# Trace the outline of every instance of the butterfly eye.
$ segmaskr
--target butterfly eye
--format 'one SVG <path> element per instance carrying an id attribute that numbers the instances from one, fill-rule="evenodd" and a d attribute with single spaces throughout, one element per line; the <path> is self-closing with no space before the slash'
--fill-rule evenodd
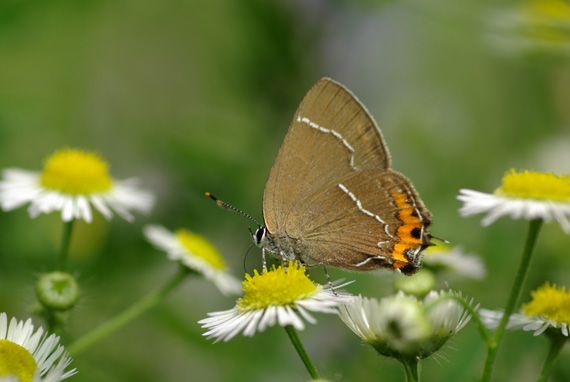
<path id="1" fill-rule="evenodd" d="M 261 243 L 265 238 L 267 229 L 264 227 L 259 227 L 256 231 L 254 235 L 254 238 L 255 244 L 259 246 Z"/>

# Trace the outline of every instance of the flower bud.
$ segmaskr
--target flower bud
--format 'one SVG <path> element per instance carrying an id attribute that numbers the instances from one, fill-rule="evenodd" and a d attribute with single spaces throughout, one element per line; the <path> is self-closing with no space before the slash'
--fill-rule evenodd
<path id="1" fill-rule="evenodd" d="M 63 311 L 71 309 L 79 298 L 80 294 L 79 285 L 73 276 L 67 273 L 57 271 L 55 272 L 47 273 L 41 275 L 36 285 L 36 291 L 37 297 L 40 302 L 46 309 Z"/>

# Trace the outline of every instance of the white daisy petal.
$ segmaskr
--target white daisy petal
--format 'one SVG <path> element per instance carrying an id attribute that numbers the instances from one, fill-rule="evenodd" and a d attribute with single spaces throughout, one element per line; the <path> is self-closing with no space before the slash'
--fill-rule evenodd
<path id="1" fill-rule="evenodd" d="M 79 219 L 83 218 L 86 222 L 90 223 L 92 220 L 92 212 L 89 204 L 88 199 L 83 196 L 77 196 L 76 201 L 76 214 L 75 219 Z"/>
<path id="2" fill-rule="evenodd" d="M 0 339 L 8 341 L 20 346 L 27 350 L 34 360 L 37 367 L 35 371 L 16 369 L 14 370 L 6 369 L 1 370 L 5 373 L 14 374 L 15 378 L 14 381 L 18 381 L 20 373 L 34 372 L 33 382 L 59 382 L 77 373 L 76 369 L 64 371 L 70 364 L 72 360 L 65 351 L 63 346 L 59 345 L 59 338 L 53 334 L 48 337 L 43 335 L 43 329 L 41 328 L 34 332 L 34 328 L 30 318 L 25 322 L 16 320 L 14 317 L 8 322 L 6 313 L 0 313 Z M 4 343 L 3 346 L 9 346 L 9 344 Z M 0 353 L 0 358 L 4 356 Z M 3 366 L 7 366 L 4 361 Z M 0 378 L 4 381 L 4 377 Z"/>
<path id="3" fill-rule="evenodd" d="M 295 311 L 289 306 L 278 307 L 277 313 L 278 311 L 277 319 L 279 326 L 287 326 L 292 325 L 295 329 L 300 330 L 304 330 L 304 325 L 301 319 L 297 315 Z"/>
<path id="4" fill-rule="evenodd" d="M 265 313 L 259 323 L 258 327 L 260 332 L 264 332 L 267 327 L 274 326 L 276 322 L 277 318 L 277 309 L 279 309 L 275 306 L 271 305 L 265 309 Z"/>
<path id="5" fill-rule="evenodd" d="M 543 322 L 541 326 L 534 332 L 534 336 L 537 336 L 541 334 L 547 329 L 549 328 L 549 326 L 547 322 Z M 522 329 L 525 330 L 525 328 Z"/>
<path id="6" fill-rule="evenodd" d="M 256 330 L 262 331 L 259 327 L 259 323 L 261 320 L 265 312 L 263 310 L 259 310 L 257 311 L 253 311 L 248 323 L 243 331 L 243 335 L 247 337 L 251 337 L 255 334 Z"/>
<path id="7" fill-rule="evenodd" d="M 297 310 L 298 313 L 308 322 L 312 324 L 316 324 L 317 322 L 317 320 L 305 309 L 301 307 L 300 306 Z"/>
<path id="8" fill-rule="evenodd" d="M 215 341 L 216 342 L 221 339 L 225 342 L 229 341 L 238 334 L 246 327 L 253 315 L 251 312 L 246 312 L 237 316 L 236 316 L 234 320 L 227 323 L 228 327 L 226 330 L 220 330 L 220 332 L 225 333 L 222 337 Z"/>
<path id="9" fill-rule="evenodd" d="M 105 220 L 110 220 L 113 216 L 113 214 L 110 209 L 105 203 L 100 195 L 95 194 L 95 195 L 90 195 L 89 200 L 91 203 L 95 208 L 97 210 L 107 219 Z"/>
<path id="10" fill-rule="evenodd" d="M 66 222 L 71 221 L 74 217 L 74 209 L 75 211 L 74 201 L 73 197 L 69 197 L 65 199 L 65 202 L 62 211 L 62 218 L 64 222 Z"/>
<path id="11" fill-rule="evenodd" d="M 506 328 L 509 329 L 521 329 L 524 331 L 532 331 L 534 336 L 538 336 L 548 329 L 551 328 L 556 329 L 559 325 L 563 335 L 568 337 L 568 327 L 566 323 L 560 323 L 537 316 L 532 317 L 516 313 L 514 313 L 509 318 Z M 485 326 L 491 329 L 495 329 L 498 327 L 504 312 L 481 309 L 480 312 L 480 316 L 482 321 Z"/>

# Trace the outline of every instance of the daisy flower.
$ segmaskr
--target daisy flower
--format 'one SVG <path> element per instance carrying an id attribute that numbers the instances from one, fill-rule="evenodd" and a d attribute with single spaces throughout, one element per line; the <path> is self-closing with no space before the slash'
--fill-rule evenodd
<path id="1" fill-rule="evenodd" d="M 234 277 L 229 274 L 227 265 L 219 251 L 206 239 L 202 236 L 184 229 L 180 229 L 173 233 L 161 226 L 155 225 L 149 225 L 144 228 L 144 233 L 148 241 L 150 242 L 158 249 L 166 252 L 169 259 L 178 262 L 188 268 L 201 274 L 207 279 L 213 282 L 224 295 L 240 293 L 240 282 Z"/>
<path id="2" fill-rule="evenodd" d="M 302 330 L 305 326 L 303 319 L 314 324 L 317 320 L 308 312 L 336 313 L 336 306 L 352 301 L 353 296 L 336 289 L 336 294 L 331 289 L 312 282 L 306 274 L 306 267 L 290 262 L 286 269 L 282 265 L 260 274 L 255 269 L 253 277 L 246 273 L 246 279 L 243 284 L 244 297 L 240 298 L 233 309 L 219 312 L 209 313 L 209 317 L 198 322 L 209 331 L 203 334 L 209 339 L 216 338 L 215 343 L 221 340 L 228 341 L 241 332 L 246 336 L 252 337 L 256 332 L 262 332 L 268 327 L 277 324 L 284 327 L 291 326 L 298 330 Z M 348 285 L 346 283 L 337 287 Z"/>
<path id="3" fill-rule="evenodd" d="M 455 294 L 454 292 L 432 291 L 421 301 L 400 291 L 396 295 L 384 298 L 380 300 L 360 296 L 351 303 L 339 307 L 339 315 L 343 322 L 355 333 L 382 355 L 399 359 L 411 357 L 426 358 L 439 349 L 447 340 L 453 336 L 467 324 L 471 316 L 458 301 L 444 297 Z"/>
<path id="4" fill-rule="evenodd" d="M 2 175 L 3 179 L 0 183 L 0 205 L 4 211 L 12 210 L 29 203 L 28 209 L 30 216 L 34 218 L 42 213 L 49 213 L 53 211 L 61 211 L 62 220 L 66 222 L 76 219 L 82 219 L 89 223 L 92 221 L 92 206 L 106 218 L 111 219 L 113 215 L 113 211 L 128 221 L 133 221 L 134 218 L 130 211 L 137 210 L 144 212 L 150 211 L 154 201 L 153 196 L 147 192 L 139 189 L 134 179 L 122 181 L 116 181 L 109 176 L 107 163 L 94 153 L 76 149 L 65 148 L 57 151 L 45 161 L 43 172 L 36 172 L 13 168 L 3 170 Z"/>
<path id="5" fill-rule="evenodd" d="M 531 292 L 532 300 L 528 303 L 522 305 L 521 314 L 512 314 L 509 318 L 507 329 L 521 329 L 525 331 L 534 331 L 535 336 L 540 335 L 549 328 L 559 329 L 564 337 L 569 337 L 570 315 L 570 293 L 564 286 L 558 287 L 547 282 L 536 290 Z M 503 312 L 481 309 L 480 313 L 483 323 L 488 327 L 492 329 L 497 328 L 503 316 Z"/>
<path id="6" fill-rule="evenodd" d="M 463 279 L 482 279 L 486 274 L 486 270 L 481 258 L 475 255 L 465 253 L 461 247 L 451 247 L 442 244 L 438 244 L 428 248 L 424 253 L 422 260 L 424 267 L 441 273 Z"/>
<path id="7" fill-rule="evenodd" d="M 490 42 L 506 53 L 530 53 L 534 52 L 543 53 L 566 54 L 570 53 L 570 4 L 564 0 L 527 0 L 518 3 L 513 7 L 497 10 L 490 14 L 487 20 L 487 24 L 494 33 L 490 34 Z"/>
<path id="8" fill-rule="evenodd" d="M 461 216 L 466 217 L 481 213 L 487 213 L 482 222 L 482 226 L 488 226 L 503 216 L 509 216 L 513 219 L 523 219 L 530 220 L 539 219 L 549 222 L 553 220 L 557 221 L 566 234 L 570 234 L 570 223 L 568 219 L 570 215 L 570 176 L 566 175 L 558 176 L 550 174 L 527 171 L 518 173 L 513 169 L 503 177 L 502 184 L 493 194 L 484 193 L 466 189 L 461 189 L 458 198 L 463 204 L 459 211 Z"/>
<path id="9" fill-rule="evenodd" d="M 54 382 L 61 381 L 75 374 L 77 369 L 65 371 L 72 361 L 68 354 L 64 352 L 64 346 L 58 345 L 59 337 L 53 335 L 47 336 L 41 327 L 35 331 L 30 318 L 25 322 L 12 318 L 9 324 L 6 313 L 0 313 L 0 380 L 13 380 L 21 382 Z"/>

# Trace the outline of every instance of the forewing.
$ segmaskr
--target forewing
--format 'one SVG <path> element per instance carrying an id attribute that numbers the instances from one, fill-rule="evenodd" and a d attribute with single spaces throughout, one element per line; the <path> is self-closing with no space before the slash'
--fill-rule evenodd
<path id="1" fill-rule="evenodd" d="M 309 91 L 300 104 L 272 167 L 264 192 L 263 205 L 265 224 L 270 232 L 280 232 L 307 222 L 316 208 L 306 204 L 315 198 L 315 191 L 334 189 L 338 193 L 338 183 L 356 172 L 363 171 L 373 171 L 380 173 L 388 169 L 390 165 L 389 155 L 380 132 L 373 119 L 364 107 L 353 94 L 341 85 L 329 79 L 325 78 L 317 82 Z M 330 200 L 328 196 L 324 199 L 334 201 L 329 207 L 337 206 L 338 200 Z M 310 224 L 306 229 L 311 230 L 315 228 Z M 305 216 L 306 211 L 310 216 Z"/>

